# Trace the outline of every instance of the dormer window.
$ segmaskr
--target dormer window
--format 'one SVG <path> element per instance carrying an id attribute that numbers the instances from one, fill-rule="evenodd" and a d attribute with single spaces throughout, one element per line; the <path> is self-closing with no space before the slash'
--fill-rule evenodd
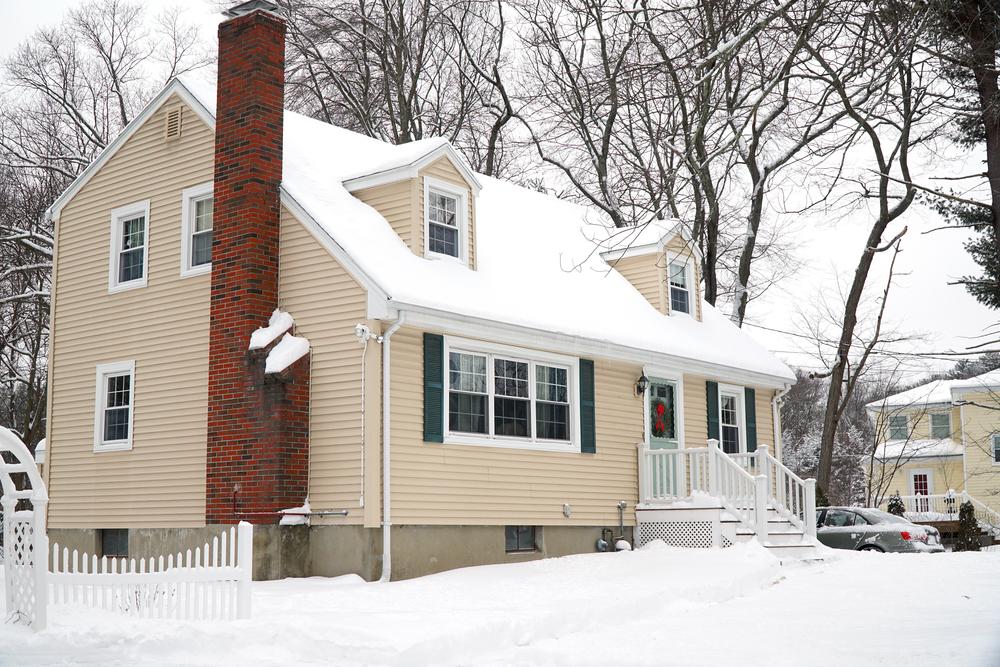
<path id="1" fill-rule="evenodd" d="M 466 218 L 467 217 L 466 190 L 457 186 L 430 178 L 425 178 L 425 255 L 429 257 L 449 257 L 466 262 L 468 237 Z"/>
<path id="2" fill-rule="evenodd" d="M 691 282 L 687 263 L 679 259 L 670 261 L 668 265 L 668 280 L 670 296 L 670 308 L 672 313 L 680 313 L 691 314 Z"/>

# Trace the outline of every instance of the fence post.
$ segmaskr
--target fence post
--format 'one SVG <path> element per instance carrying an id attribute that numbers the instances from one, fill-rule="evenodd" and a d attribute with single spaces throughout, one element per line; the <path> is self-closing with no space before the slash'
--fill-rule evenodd
<path id="1" fill-rule="evenodd" d="M 805 504 L 803 522 L 806 535 L 815 539 L 817 530 L 816 521 L 816 479 L 810 478 L 805 480 Z"/>
<path id="2" fill-rule="evenodd" d="M 10 528 L 13 524 L 13 516 L 17 501 L 12 497 L 0 494 L 0 504 L 3 510 L 2 524 L 3 536 L 3 560 L 6 565 L 6 574 L 4 581 L 5 608 L 9 613 L 15 609 L 13 584 L 11 582 L 12 577 L 11 570 L 13 562 L 13 532 Z"/>
<path id="3" fill-rule="evenodd" d="M 757 537 L 759 542 L 763 544 L 766 542 L 768 536 L 767 527 L 767 478 L 763 475 L 758 475 L 754 477 L 755 483 L 755 520 Z"/>
<path id="4" fill-rule="evenodd" d="M 719 454 L 719 441 L 716 439 L 708 439 L 707 443 L 708 445 L 708 490 L 710 495 L 717 498 L 720 497 L 718 479 L 718 465 L 717 458 Z"/>
<path id="5" fill-rule="evenodd" d="M 251 588 L 253 564 L 253 525 L 245 521 L 241 521 L 238 525 L 237 531 L 238 547 L 238 566 L 240 570 L 237 595 L 237 619 L 250 619 L 251 611 Z"/>
<path id="6" fill-rule="evenodd" d="M 35 589 L 33 630 L 43 631 L 47 625 L 47 606 L 49 597 L 48 578 L 48 541 L 46 529 L 46 511 L 48 500 L 44 490 L 38 489 L 32 494 L 33 530 L 33 539 L 32 568 L 33 584 Z"/>

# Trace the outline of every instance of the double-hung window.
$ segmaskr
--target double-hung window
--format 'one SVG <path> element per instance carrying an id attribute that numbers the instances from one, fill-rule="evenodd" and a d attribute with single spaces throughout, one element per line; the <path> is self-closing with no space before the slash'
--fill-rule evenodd
<path id="1" fill-rule="evenodd" d="M 426 253 L 431 256 L 448 257 L 464 260 L 466 256 L 467 233 L 466 228 L 466 191 L 450 184 L 425 177 L 425 219 Z"/>
<path id="2" fill-rule="evenodd" d="M 719 400 L 720 433 L 722 449 L 727 454 L 739 453 L 744 450 L 743 403 L 742 391 L 728 389 L 720 387 Z"/>
<path id="3" fill-rule="evenodd" d="M 668 267 L 668 281 L 670 297 L 670 308 L 672 313 L 680 313 L 691 314 L 691 288 L 687 263 L 681 259 L 670 260 Z"/>
<path id="4" fill-rule="evenodd" d="M 484 444 L 570 451 L 577 439 L 573 423 L 575 419 L 572 379 L 575 375 L 575 361 L 535 358 L 519 350 L 499 351 L 460 347 L 457 341 L 448 349 L 447 406 L 448 440 L 455 443 Z"/>
<path id="5" fill-rule="evenodd" d="M 951 434 L 950 414 L 945 413 L 932 413 L 930 416 L 930 432 L 931 438 L 938 439 L 950 438 Z"/>
<path id="6" fill-rule="evenodd" d="M 909 438 L 909 432 L 908 419 L 906 415 L 892 415 L 889 417 L 888 428 L 889 432 L 888 437 L 889 440 L 905 440 Z"/>
<path id="7" fill-rule="evenodd" d="M 209 272 L 211 268 L 211 256 L 213 233 L 213 183 L 208 183 L 186 189 L 182 193 L 182 229 L 181 276 L 196 275 Z"/>
<path id="8" fill-rule="evenodd" d="M 134 361 L 98 365 L 96 375 L 95 426 L 94 445 L 95 451 L 111 451 L 131 449 L 134 399 Z"/>
<path id="9" fill-rule="evenodd" d="M 110 249 L 109 292 L 145 286 L 147 281 L 149 202 L 143 201 L 116 209 L 112 212 Z"/>
<path id="10" fill-rule="evenodd" d="M 994 465 L 1000 465 L 1000 434 L 994 434 L 991 439 L 992 441 L 992 461 Z"/>

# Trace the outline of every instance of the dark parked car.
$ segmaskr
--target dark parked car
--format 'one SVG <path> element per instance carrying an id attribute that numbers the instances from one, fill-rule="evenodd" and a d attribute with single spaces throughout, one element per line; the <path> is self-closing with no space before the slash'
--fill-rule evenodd
<path id="1" fill-rule="evenodd" d="M 843 507 L 826 507 L 817 510 L 817 537 L 822 544 L 832 548 L 868 551 L 914 553 L 938 553 L 944 551 L 938 530 L 930 526 L 917 525 L 904 518 L 875 509 Z"/>

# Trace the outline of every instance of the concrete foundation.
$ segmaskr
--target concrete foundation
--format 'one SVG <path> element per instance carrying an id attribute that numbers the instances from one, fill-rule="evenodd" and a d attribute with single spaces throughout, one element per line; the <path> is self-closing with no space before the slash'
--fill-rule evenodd
<path id="1" fill-rule="evenodd" d="M 537 551 L 506 553 L 504 526 L 401 526 L 392 528 L 392 580 L 401 580 L 463 567 L 489 564 L 510 563 L 581 553 L 594 553 L 604 527 L 576 526 L 541 526 L 536 529 Z M 270 580 L 288 577 L 358 575 L 370 581 L 380 578 L 382 565 L 382 530 L 353 526 L 289 526 L 259 525 L 254 530 L 254 580 Z M 221 525 L 191 528 L 129 528 L 129 557 L 146 558 L 186 551 L 203 545 L 221 533 Z M 98 529 L 49 529 L 49 539 L 63 547 L 100 556 L 100 533 Z M 626 540 L 633 541 L 632 527 L 626 527 Z"/>

